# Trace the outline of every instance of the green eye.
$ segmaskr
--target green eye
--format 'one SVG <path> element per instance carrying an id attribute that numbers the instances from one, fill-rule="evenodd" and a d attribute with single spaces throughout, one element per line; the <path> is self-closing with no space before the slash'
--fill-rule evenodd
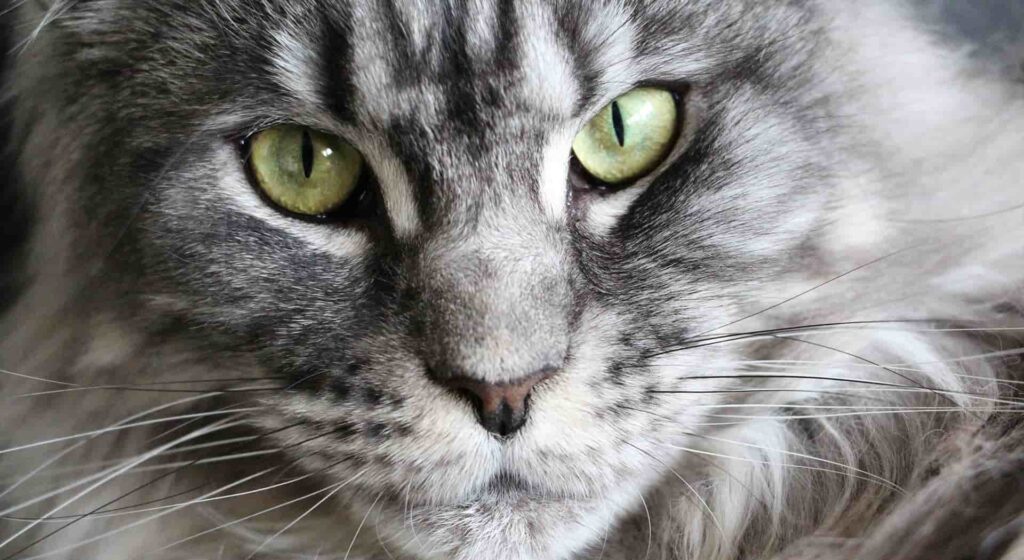
<path id="1" fill-rule="evenodd" d="M 641 87 L 624 94 L 605 107 L 578 133 L 573 143 L 573 151 L 580 164 L 592 177 L 609 184 L 620 184 L 640 177 L 654 170 L 667 156 L 678 133 L 679 122 L 675 97 L 668 91 L 655 88 Z"/>
<path id="2" fill-rule="evenodd" d="M 251 139 L 250 166 L 258 186 L 274 203 L 291 212 L 313 216 L 325 214 L 340 207 L 356 190 L 363 164 L 363 157 L 354 147 L 340 138 L 304 127 L 289 125 L 279 125 L 256 133 Z"/>

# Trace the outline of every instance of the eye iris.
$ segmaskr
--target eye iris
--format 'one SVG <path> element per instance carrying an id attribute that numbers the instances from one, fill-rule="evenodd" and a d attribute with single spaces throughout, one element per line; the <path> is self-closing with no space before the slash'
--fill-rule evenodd
<path id="1" fill-rule="evenodd" d="M 279 125 L 260 132 L 251 137 L 250 168 L 259 188 L 275 204 L 291 212 L 308 215 L 323 215 L 340 207 L 355 190 L 362 169 L 362 157 L 356 149 L 340 138 L 303 127 L 288 125 Z"/>
<path id="2" fill-rule="evenodd" d="M 594 178 L 607 184 L 622 184 L 636 179 L 652 171 L 666 158 L 677 135 L 679 126 L 675 98 L 669 91 L 655 88 L 637 88 L 621 96 L 608 105 L 583 128 L 574 141 L 573 151 L 582 167 Z"/>

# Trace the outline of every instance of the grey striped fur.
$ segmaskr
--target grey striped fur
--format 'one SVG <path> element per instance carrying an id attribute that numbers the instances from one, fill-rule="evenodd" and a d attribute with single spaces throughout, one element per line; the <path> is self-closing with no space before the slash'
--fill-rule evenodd
<path id="1" fill-rule="evenodd" d="M 586 558 L 670 560 L 1020 558 L 1021 433 L 1018 391 L 1024 298 L 1023 104 L 1018 84 L 977 70 L 965 50 L 919 29 L 902 5 L 876 0 L 443 1 L 293 0 L 54 0 L 17 3 L 19 49 L 12 80 L 19 187 L 34 208 L 28 285 L 0 328 L 0 426 L 0 558 L 360 558 L 542 560 Z M 256 130 L 288 121 L 344 136 L 363 152 L 375 178 L 357 218 L 342 222 L 302 221 L 267 206 L 247 179 L 239 142 Z M 673 89 L 683 100 L 685 128 L 668 162 L 628 189 L 605 193 L 570 181 L 570 143 L 575 133 L 610 99 L 645 83 Z M 479 428 L 470 405 L 430 380 L 430 370 L 466 371 L 493 383 L 547 368 L 558 372 L 535 389 L 526 426 L 511 439 L 496 439 Z"/>

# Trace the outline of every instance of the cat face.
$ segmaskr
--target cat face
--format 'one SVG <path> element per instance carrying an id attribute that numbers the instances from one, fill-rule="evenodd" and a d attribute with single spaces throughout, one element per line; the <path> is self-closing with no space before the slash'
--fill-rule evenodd
<path id="1" fill-rule="evenodd" d="M 608 523 L 638 500 L 694 435 L 704 433 L 724 382 L 696 377 L 733 370 L 729 349 L 699 343 L 701 337 L 752 312 L 773 276 L 816 260 L 816 235 L 838 186 L 828 161 L 840 150 L 813 50 L 821 47 L 815 10 L 801 2 L 468 2 L 425 3 L 134 0 L 78 3 L 58 24 L 51 70 L 67 86 L 51 93 L 63 109 L 68 150 L 48 156 L 75 177 L 69 222 L 89 224 L 104 272 L 123 294 L 117 309 L 212 358 L 246 360 L 261 375 L 284 377 L 286 388 L 259 399 L 266 407 L 255 420 L 298 464 L 330 482 L 347 482 L 342 494 L 381 509 L 375 523 L 445 557 L 469 558 L 503 549 L 512 557 L 558 557 L 600 537 Z M 325 219 L 283 209 L 260 185 L 253 166 L 255 138 L 286 126 L 311 147 L 315 137 L 339 139 L 360 153 L 362 169 L 348 202 Z M 665 156 L 622 184 L 599 181 L 573 155 L 574 138 L 609 104 L 641 87 L 666 93 L 676 111 Z"/>

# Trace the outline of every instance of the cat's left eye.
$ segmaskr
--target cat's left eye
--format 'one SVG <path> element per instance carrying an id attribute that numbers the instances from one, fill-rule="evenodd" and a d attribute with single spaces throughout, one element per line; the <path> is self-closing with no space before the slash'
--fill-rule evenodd
<path id="1" fill-rule="evenodd" d="M 605 184 L 614 186 L 627 184 L 651 172 L 667 158 L 679 133 L 680 122 L 675 94 L 664 89 L 649 87 L 641 87 L 632 90 L 614 100 L 600 111 L 576 136 L 572 146 L 574 155 L 581 166 L 591 177 Z"/>
<path id="2" fill-rule="evenodd" d="M 338 137 L 304 127 L 291 125 L 279 125 L 258 132 L 249 139 L 249 166 L 259 189 L 275 204 L 292 213 L 310 216 L 323 216 L 341 207 L 356 191 L 364 164 L 362 155 L 349 143 Z"/>

